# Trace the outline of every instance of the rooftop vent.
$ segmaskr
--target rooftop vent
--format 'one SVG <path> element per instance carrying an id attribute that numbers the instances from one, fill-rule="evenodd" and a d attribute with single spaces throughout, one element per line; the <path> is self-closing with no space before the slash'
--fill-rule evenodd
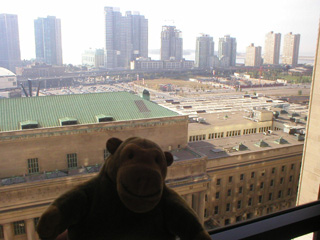
<path id="1" fill-rule="evenodd" d="M 213 153 L 217 153 L 226 152 L 224 150 L 220 149 L 212 149 L 209 151 L 215 152 Z"/>
<path id="2" fill-rule="evenodd" d="M 238 151 L 243 151 L 248 150 L 248 147 L 241 143 L 240 144 L 232 148 Z"/>
<path id="3" fill-rule="evenodd" d="M 21 130 L 28 129 L 38 128 L 38 122 L 36 121 L 31 120 L 27 120 L 27 121 L 20 122 L 20 126 Z"/>
<path id="4" fill-rule="evenodd" d="M 255 144 L 256 146 L 261 147 L 269 147 L 269 146 L 265 141 L 261 140 L 259 142 Z"/>
<path id="5" fill-rule="evenodd" d="M 281 137 L 279 139 L 275 140 L 275 143 L 280 144 L 288 144 L 288 141 Z"/>
<path id="6" fill-rule="evenodd" d="M 74 125 L 76 125 L 78 123 L 77 119 L 69 117 L 63 117 L 65 118 L 60 118 L 59 121 L 61 126 Z"/>
<path id="7" fill-rule="evenodd" d="M 109 116 L 101 114 L 96 116 L 95 117 L 98 123 L 99 122 L 109 122 L 114 120 L 115 119 L 111 116 Z"/>

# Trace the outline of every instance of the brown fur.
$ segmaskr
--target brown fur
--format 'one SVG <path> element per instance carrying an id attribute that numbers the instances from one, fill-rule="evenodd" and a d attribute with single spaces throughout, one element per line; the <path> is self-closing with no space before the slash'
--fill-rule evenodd
<path id="1" fill-rule="evenodd" d="M 107 143 L 107 149 L 111 154 L 106 161 L 98 175 L 89 181 L 64 194 L 54 201 L 44 213 L 40 219 L 37 230 L 41 239 L 54 239 L 68 228 L 69 239 L 85 240 L 110 239 L 175 239 L 178 235 L 181 240 L 192 239 L 211 239 L 199 222 L 194 212 L 179 195 L 165 185 L 165 179 L 168 166 L 172 165 L 173 159 L 171 153 L 162 151 L 158 145 L 146 139 L 136 138 L 130 138 L 123 142 L 116 138 L 110 138 Z"/>

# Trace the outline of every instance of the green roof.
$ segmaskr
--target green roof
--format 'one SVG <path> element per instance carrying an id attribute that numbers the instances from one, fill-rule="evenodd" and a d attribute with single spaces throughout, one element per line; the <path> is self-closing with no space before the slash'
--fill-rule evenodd
<path id="1" fill-rule="evenodd" d="M 90 124 L 97 123 L 96 115 L 113 116 L 114 121 L 121 121 L 143 119 L 178 116 L 179 114 L 149 101 L 143 99 L 136 95 L 126 92 L 113 92 L 111 93 L 98 93 L 82 94 L 64 95 L 18 98 L 0 99 L 0 132 L 9 131 L 20 130 L 19 122 L 24 122 L 30 120 L 37 122 L 39 128 L 56 127 L 60 126 L 59 119 L 69 118 L 76 119 L 78 124 Z"/>

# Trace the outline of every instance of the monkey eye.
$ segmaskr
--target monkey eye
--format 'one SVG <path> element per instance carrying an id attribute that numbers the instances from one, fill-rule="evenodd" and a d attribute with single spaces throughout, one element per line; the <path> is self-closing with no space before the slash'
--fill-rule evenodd
<path id="1" fill-rule="evenodd" d="M 130 151 L 128 155 L 129 160 L 130 159 L 133 159 L 134 158 L 134 154 L 133 151 Z"/>

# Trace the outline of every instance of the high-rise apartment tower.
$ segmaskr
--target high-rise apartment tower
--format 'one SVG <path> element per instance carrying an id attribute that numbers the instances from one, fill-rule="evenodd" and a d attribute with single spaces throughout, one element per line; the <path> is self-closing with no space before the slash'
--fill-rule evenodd
<path id="1" fill-rule="evenodd" d="M 161 38 L 161 60 L 168 60 L 172 59 L 177 60 L 182 60 L 183 56 L 183 43 L 182 34 L 180 30 L 176 29 L 176 27 L 174 26 L 164 26 L 162 27 Z"/>
<path id="2" fill-rule="evenodd" d="M 236 49 L 237 47 L 236 38 L 233 38 L 229 36 L 231 35 L 226 35 L 222 38 L 219 38 L 219 45 L 218 54 L 220 62 L 223 58 L 226 63 L 227 63 L 226 66 L 236 66 Z"/>
<path id="3" fill-rule="evenodd" d="M 10 71 L 15 72 L 15 67 L 19 66 L 21 61 L 20 48 L 19 36 L 18 23 L 18 16 L 11 14 L 0 14 L 0 66 L 10 70 Z"/>
<path id="4" fill-rule="evenodd" d="M 120 12 L 119 9 L 111 7 L 104 7 L 105 19 L 105 67 L 110 69 L 119 68 L 130 68 L 130 62 L 134 60 L 139 57 L 148 58 L 148 20 L 142 15 L 137 12 L 133 12 L 128 11 L 124 17 Z"/>
<path id="5" fill-rule="evenodd" d="M 282 63 L 294 66 L 298 64 L 299 49 L 300 41 L 300 34 L 292 34 L 292 31 L 284 36 L 284 43 L 282 57 Z"/>
<path id="6" fill-rule="evenodd" d="M 198 37 L 197 36 L 196 43 L 195 64 L 195 66 L 198 68 L 209 68 L 213 66 L 214 48 L 214 43 L 213 38 L 206 34 L 202 34 L 202 36 Z"/>
<path id="7" fill-rule="evenodd" d="M 268 64 L 277 65 L 279 64 L 280 51 L 281 35 L 280 33 L 275 33 L 272 31 L 268 33 L 267 32 L 265 39 L 264 61 L 264 64 Z"/>
<path id="8" fill-rule="evenodd" d="M 61 21 L 54 16 L 49 16 L 46 18 L 39 18 L 34 21 L 35 37 L 36 57 L 37 61 L 42 62 L 53 65 L 63 65 L 62 54 L 61 29 Z"/>
<path id="9" fill-rule="evenodd" d="M 245 67 L 246 66 L 258 67 L 261 66 L 262 62 L 261 53 L 261 47 L 259 46 L 255 47 L 253 43 L 251 43 L 246 49 Z"/>

